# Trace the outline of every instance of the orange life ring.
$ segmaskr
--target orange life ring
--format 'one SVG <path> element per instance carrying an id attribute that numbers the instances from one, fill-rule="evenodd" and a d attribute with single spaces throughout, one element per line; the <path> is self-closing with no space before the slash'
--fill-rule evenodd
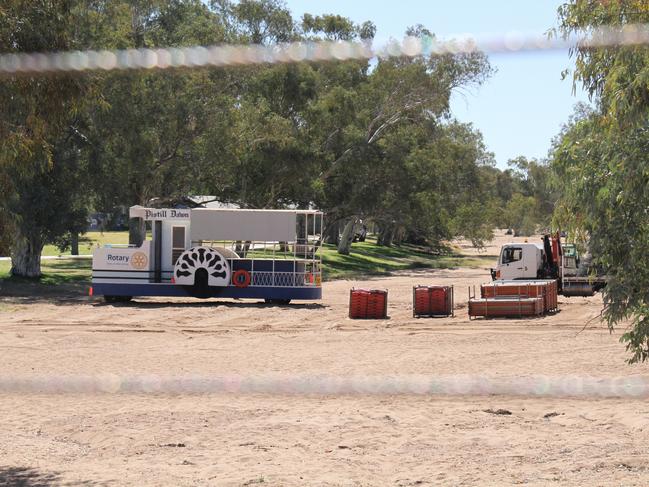
<path id="1" fill-rule="evenodd" d="M 232 278 L 232 282 L 235 286 L 239 288 L 244 288 L 249 286 L 251 281 L 251 276 L 249 272 L 243 269 L 239 269 L 233 273 Z"/>

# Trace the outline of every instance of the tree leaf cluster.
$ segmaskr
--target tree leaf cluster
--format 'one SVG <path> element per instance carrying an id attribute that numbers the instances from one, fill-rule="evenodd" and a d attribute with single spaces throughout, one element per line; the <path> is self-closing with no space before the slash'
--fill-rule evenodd
<path id="1" fill-rule="evenodd" d="M 573 234 L 587 243 L 595 263 L 608 277 L 608 284 L 604 290 L 605 316 L 611 329 L 624 320 L 631 320 L 631 325 L 622 338 L 631 354 L 630 362 L 645 361 L 649 356 L 649 223 L 649 77 L 649 51 L 643 47 L 577 48 L 573 53 L 576 63 L 574 74 L 575 83 L 581 83 L 592 97 L 593 107 L 578 106 L 572 119 L 565 127 L 555 143 L 553 167 L 564 188 L 555 218 L 569 224 Z M 649 3 L 636 0 L 612 0 L 605 2 L 572 0 L 559 9 L 562 32 L 566 34 L 602 25 L 622 26 L 633 23 L 649 22 Z"/>

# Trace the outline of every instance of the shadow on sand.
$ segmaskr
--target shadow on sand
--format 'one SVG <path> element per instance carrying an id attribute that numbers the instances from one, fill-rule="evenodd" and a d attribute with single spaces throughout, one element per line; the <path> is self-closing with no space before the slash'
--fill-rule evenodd
<path id="1" fill-rule="evenodd" d="M 33 468 L 23 467 L 16 467 L 0 466 L 0 487 L 44 487 L 68 485 L 88 486 L 95 485 L 99 485 L 94 482 L 88 481 L 76 481 L 72 483 L 63 482 L 58 473 L 50 472 L 43 472 Z"/>
<path id="2" fill-rule="evenodd" d="M 102 301 L 93 301 L 92 304 L 98 307 L 120 307 L 145 309 L 184 308 L 215 308 L 222 307 L 238 309 L 253 308 L 277 308 L 289 310 L 308 309 L 324 309 L 329 306 L 319 303 L 300 303 L 282 304 L 266 303 L 262 301 L 221 301 L 217 300 L 199 301 L 139 301 L 135 297 L 134 300 L 126 303 L 109 303 Z"/>

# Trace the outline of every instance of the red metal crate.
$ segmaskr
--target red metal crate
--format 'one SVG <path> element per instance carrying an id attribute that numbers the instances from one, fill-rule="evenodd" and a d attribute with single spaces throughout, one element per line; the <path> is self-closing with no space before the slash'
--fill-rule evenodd
<path id="1" fill-rule="evenodd" d="M 543 297 L 544 312 L 554 311 L 558 309 L 558 286 L 556 280 L 505 281 L 503 280 L 481 285 L 481 297 L 485 298 L 504 297 L 525 297 L 529 298 L 536 297 Z"/>
<path id="2" fill-rule="evenodd" d="M 542 315 L 544 311 L 544 301 L 542 297 L 497 297 L 493 298 L 470 298 L 468 312 L 470 317 L 482 316 L 487 317 L 512 317 L 535 316 Z"/>
<path id="3" fill-rule="evenodd" d="M 448 316 L 453 314 L 453 286 L 417 286 L 413 288 L 413 317 L 428 316 Z"/>
<path id="4" fill-rule="evenodd" d="M 351 289 L 350 292 L 349 317 L 353 319 L 383 319 L 387 318 L 387 298 L 388 294 L 386 290 Z"/>

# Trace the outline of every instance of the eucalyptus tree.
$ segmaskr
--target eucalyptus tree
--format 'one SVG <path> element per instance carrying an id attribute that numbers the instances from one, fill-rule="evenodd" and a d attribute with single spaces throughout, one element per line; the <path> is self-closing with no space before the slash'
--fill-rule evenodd
<path id="1" fill-rule="evenodd" d="M 450 96 L 454 89 L 483 82 L 492 71 L 484 54 L 475 53 L 467 55 L 451 55 L 410 58 L 381 59 L 370 69 L 365 65 L 356 67 L 357 76 L 354 83 L 337 87 L 320 97 L 311 114 L 313 125 L 320 131 L 320 146 L 323 167 L 315 187 L 320 190 L 316 200 L 319 206 L 339 218 L 347 218 L 347 233 L 358 217 L 371 218 L 378 222 L 386 236 L 380 241 L 389 245 L 392 240 L 389 236 L 405 225 L 404 212 L 405 202 L 390 190 L 393 182 L 404 178 L 403 164 L 409 152 L 420 147 L 424 142 L 414 140 L 410 146 L 405 147 L 403 134 L 428 126 L 439 131 L 450 114 Z M 349 251 L 348 240 L 338 247 L 342 254 Z M 448 164 L 453 163 L 453 155 L 449 153 Z M 383 199 L 381 204 L 376 203 L 376 199 Z"/>
<path id="2" fill-rule="evenodd" d="M 0 81 L 0 148 L 0 209 L 3 214 L 3 224 L 11 233 L 12 274 L 29 277 L 40 276 L 40 254 L 44 245 L 58 238 L 69 229 L 59 224 L 76 214 L 71 201 L 78 192 L 63 196 L 59 191 L 50 199 L 47 191 L 61 181 L 61 171 L 56 167 L 61 145 L 68 136 L 75 138 L 77 112 L 91 88 L 88 78 L 74 75 L 61 75 L 46 77 L 22 75 L 3 77 Z M 29 52 L 78 49 L 79 10 L 76 2 L 62 0 L 54 1 L 37 0 L 33 1 L 9 0 L 0 5 L 0 52 Z M 59 206 L 60 218 L 53 219 L 40 215 L 50 210 L 53 202 L 64 203 Z"/>
<path id="3" fill-rule="evenodd" d="M 576 61 L 573 82 L 582 84 L 595 103 L 595 108 L 587 113 L 583 110 L 564 130 L 556 143 L 553 164 L 565 191 L 556 215 L 570 222 L 573 230 L 587 237 L 596 265 L 601 266 L 608 277 L 608 283 L 604 291 L 604 315 L 611 329 L 624 320 L 630 319 L 632 324 L 622 337 L 631 353 L 630 362 L 643 361 L 649 358 L 649 214 L 648 172 L 649 162 L 649 136 L 647 132 L 649 120 L 649 52 L 645 46 L 576 48 L 572 53 Z M 602 25 L 621 27 L 627 23 L 649 23 L 649 3 L 635 0 L 614 0 L 603 2 L 572 0 L 558 9 L 562 32 L 566 34 Z"/>

